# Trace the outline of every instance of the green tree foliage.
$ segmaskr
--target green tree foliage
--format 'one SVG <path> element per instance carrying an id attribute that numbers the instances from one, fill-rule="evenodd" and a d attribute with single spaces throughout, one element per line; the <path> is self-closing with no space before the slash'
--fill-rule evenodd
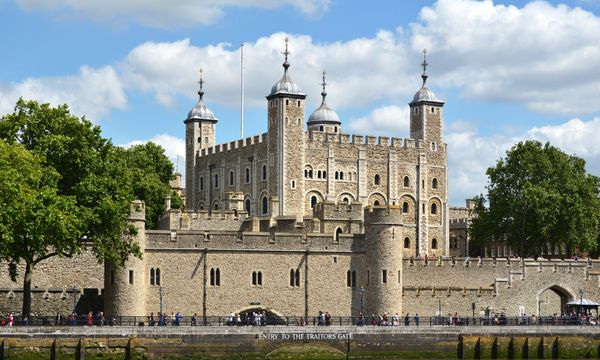
<path id="1" fill-rule="evenodd" d="M 10 155 L 12 151 L 27 161 L 25 166 L 18 162 L 19 156 L 5 158 L 6 175 L 2 172 L 0 187 L 9 194 L 14 190 L 13 201 L 1 204 L 3 216 L 16 216 L 17 226 L 2 224 L 0 228 L 1 243 L 0 258 L 9 263 L 14 281 L 17 263 L 25 263 L 23 316 L 30 314 L 30 299 L 31 272 L 36 263 L 53 256 L 72 256 L 82 251 L 86 243 L 91 243 L 93 251 L 99 261 L 108 261 L 121 266 L 131 254 L 140 255 L 139 246 L 132 240 L 136 230 L 126 222 L 130 202 L 133 198 L 132 176 L 121 150 L 101 136 L 100 129 L 84 118 L 80 119 L 70 114 L 66 104 L 55 108 L 47 105 L 21 99 L 17 102 L 14 113 L 0 117 L 0 138 L 11 147 L 2 151 Z M 30 166 L 21 176 L 15 176 L 9 169 L 20 169 Z M 28 151 L 32 157 L 25 155 L 23 151 Z M 6 201 L 3 195 L 1 201 Z"/>
<path id="2" fill-rule="evenodd" d="M 133 180 L 132 187 L 136 199 L 144 200 L 146 207 L 146 228 L 155 228 L 159 218 L 164 212 L 164 198 L 171 193 L 170 182 L 174 178 L 173 169 L 173 164 L 164 153 L 164 149 L 160 146 L 151 142 L 141 145 L 137 145 L 124 150 L 124 155 L 126 159 L 128 169 L 132 172 Z"/>
<path id="3" fill-rule="evenodd" d="M 184 203 L 182 198 L 177 192 L 173 191 L 171 193 L 171 208 L 176 209 L 184 209 Z"/>
<path id="4" fill-rule="evenodd" d="M 473 240 L 484 246 L 492 246 L 496 244 L 506 244 L 522 256 L 537 256 L 556 246 L 567 244 L 569 248 L 587 251 L 595 248 L 599 232 L 599 222 L 600 206 L 599 189 L 600 181 L 598 177 L 586 173 L 584 160 L 578 157 L 569 155 L 548 143 L 544 145 L 536 141 L 520 142 L 507 152 L 506 158 L 498 160 L 497 165 L 486 170 L 489 178 L 487 199 L 483 195 L 477 196 L 474 212 L 474 218 L 469 230 Z"/>

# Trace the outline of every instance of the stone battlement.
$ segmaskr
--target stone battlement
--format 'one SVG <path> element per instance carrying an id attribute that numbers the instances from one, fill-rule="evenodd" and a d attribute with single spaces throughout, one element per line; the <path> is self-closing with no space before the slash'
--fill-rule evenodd
<path id="1" fill-rule="evenodd" d="M 213 146 L 205 149 L 201 149 L 198 154 L 201 157 L 229 151 L 241 148 L 248 148 L 260 144 L 268 142 L 268 133 L 261 134 L 230 142 Z"/>
<path id="2" fill-rule="evenodd" d="M 395 205 L 391 205 L 389 206 L 369 206 L 364 209 L 364 219 L 365 225 L 370 224 L 379 224 L 402 225 L 402 207 Z"/>

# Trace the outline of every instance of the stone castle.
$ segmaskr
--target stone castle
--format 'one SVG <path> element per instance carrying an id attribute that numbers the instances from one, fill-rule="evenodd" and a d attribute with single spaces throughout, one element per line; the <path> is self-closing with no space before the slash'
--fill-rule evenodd
<path id="1" fill-rule="evenodd" d="M 410 138 L 344 135 L 339 117 L 327 104 L 324 73 L 321 105 L 311 113 L 305 126 L 305 95 L 290 75 L 286 40 L 283 75 L 266 97 L 268 129 L 264 134 L 223 144 L 216 144 L 217 119 L 204 102 L 203 83 L 200 79 L 199 101 L 185 119 L 186 141 L 185 210 L 171 209 L 169 198 L 165 202 L 165 212 L 157 230 L 146 230 L 144 202 L 132 202 L 130 219 L 137 227 L 143 259 L 130 258 L 124 268 L 115 269 L 109 264 L 99 265 L 86 253 L 72 260 L 56 259 L 40 264 L 34 275 L 34 307 L 38 312 L 68 309 L 72 293 L 82 311 L 102 309 L 106 314 L 143 315 L 159 311 L 162 303 L 165 312 L 216 316 L 260 310 L 276 315 L 313 316 L 322 310 L 339 316 L 391 313 L 421 313 L 423 317 L 449 312 L 478 315 L 491 311 L 517 315 L 521 313 L 544 315 L 561 312 L 582 288 L 589 299 L 600 299 L 598 264 L 525 260 L 470 259 L 467 231 L 470 208 L 450 208 L 448 204 L 448 168 L 447 147 L 443 140 L 443 103 L 427 86 L 427 60 L 423 61 L 422 85 L 410 103 Z M 0 269 L 0 296 L 6 296 L 5 308 L 18 303 L 20 290 L 8 279 L 6 268 Z"/>

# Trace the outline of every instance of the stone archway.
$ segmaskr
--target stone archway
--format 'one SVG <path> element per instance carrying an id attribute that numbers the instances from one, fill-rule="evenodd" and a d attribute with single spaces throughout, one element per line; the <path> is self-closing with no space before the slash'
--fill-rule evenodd
<path id="1" fill-rule="evenodd" d="M 554 314 L 561 315 L 566 311 L 567 303 L 575 299 L 575 295 L 565 287 L 561 285 L 554 284 L 538 292 L 536 299 L 536 312 L 538 317 L 542 317 L 553 316 Z"/>
<path id="2" fill-rule="evenodd" d="M 232 314 L 239 314 L 242 321 L 241 325 L 287 325 L 288 319 L 280 313 L 270 308 L 258 305 L 252 305 L 240 309 Z M 256 314 L 263 314 L 263 311 L 266 316 L 265 318 L 258 320 L 255 318 Z"/>

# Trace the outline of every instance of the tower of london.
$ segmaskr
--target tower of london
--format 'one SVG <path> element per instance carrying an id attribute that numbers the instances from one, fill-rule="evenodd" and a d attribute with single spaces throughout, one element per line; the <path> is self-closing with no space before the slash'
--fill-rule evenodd
<path id="1" fill-rule="evenodd" d="M 195 314 L 205 317 L 261 311 L 283 318 L 287 316 L 310 317 L 324 310 L 334 316 L 393 313 L 419 313 L 426 317 L 450 311 L 481 316 L 494 310 L 514 315 L 558 313 L 583 289 L 590 298 L 600 297 L 597 264 L 527 259 L 468 258 L 468 224 L 471 208 L 450 208 L 448 204 L 448 149 L 443 138 L 444 104 L 429 88 L 426 56 L 423 60 L 422 84 L 410 101 L 410 133 L 404 137 L 346 134 L 343 121 L 328 104 L 326 78 L 323 72 L 321 103 L 316 109 L 306 109 L 306 95 L 294 80 L 286 42 L 282 74 L 265 96 L 267 132 L 226 143 L 216 144 L 219 120 L 205 99 L 204 84 L 201 77 L 198 101 L 184 120 L 186 150 L 184 187 L 179 175 L 174 188 L 185 189 L 185 209 L 172 209 L 168 197 L 157 229 L 146 229 L 145 204 L 141 201 L 132 202 L 129 220 L 138 230 L 136 238 L 143 257 L 130 257 L 123 267 L 116 268 L 107 263 L 98 265 L 89 251 L 70 259 L 55 258 L 39 264 L 34 273 L 33 310 L 44 313 L 69 312 L 76 298 L 79 311 L 100 311 L 115 315 L 146 316 L 152 312 Z M 10 280 L 4 266 L 0 273 L 1 311 L 17 307 L 23 290 Z"/>

